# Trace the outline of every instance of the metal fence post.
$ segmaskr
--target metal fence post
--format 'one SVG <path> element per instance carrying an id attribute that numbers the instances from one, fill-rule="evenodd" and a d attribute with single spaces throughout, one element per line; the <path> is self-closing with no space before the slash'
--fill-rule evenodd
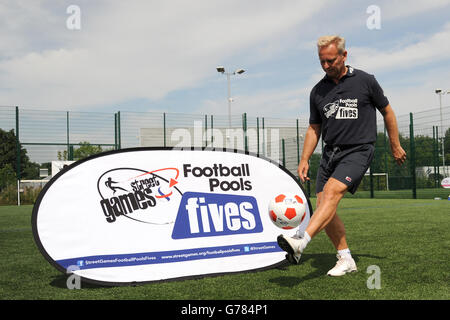
<path id="1" fill-rule="evenodd" d="M 299 119 L 296 119 L 296 136 L 297 140 L 296 138 L 297 146 L 297 164 L 299 164 L 300 160 L 300 153 L 299 136 Z"/>
<path id="2" fill-rule="evenodd" d="M 433 135 L 432 142 L 433 143 L 432 148 L 432 154 L 433 172 L 433 184 L 435 188 L 437 187 L 436 182 L 436 170 L 435 153 L 435 126 L 432 127 L 433 131 Z"/>
<path id="3" fill-rule="evenodd" d="M 73 161 L 74 159 L 74 147 L 73 145 L 69 145 L 68 155 L 67 157 L 69 161 Z"/>
<path id="4" fill-rule="evenodd" d="M 208 121 L 207 116 L 205 113 L 204 120 L 204 138 L 205 148 L 207 147 L 208 141 L 207 133 L 208 127 Z"/>
<path id="5" fill-rule="evenodd" d="M 259 121 L 259 117 L 257 117 L 257 144 L 257 155 L 259 158 L 260 148 L 260 138 Z"/>
<path id="6" fill-rule="evenodd" d="M 373 174 L 373 160 L 370 166 L 369 183 L 370 181 L 370 198 L 374 199 L 374 191 Z M 376 150 L 375 151 L 376 153 Z"/>
<path id="7" fill-rule="evenodd" d="M 118 148 L 121 149 L 121 120 L 120 111 L 118 111 L 117 114 L 117 127 L 118 129 L 117 134 Z"/>
<path id="8" fill-rule="evenodd" d="M 213 128 L 213 115 L 209 116 L 212 118 L 210 120 L 211 124 L 211 147 L 212 149 L 214 145 L 214 141 Z"/>
<path id="9" fill-rule="evenodd" d="M 243 115 L 243 128 L 244 150 L 246 152 L 248 152 L 248 148 L 247 133 L 247 115 L 245 112 Z"/>
<path id="10" fill-rule="evenodd" d="M 439 159 L 438 161 L 439 155 L 438 148 L 437 131 L 438 131 L 436 126 L 433 126 L 433 166 L 434 172 L 433 170 L 434 176 L 434 187 L 437 188 L 439 187 Z"/>
<path id="11" fill-rule="evenodd" d="M 415 156 L 415 139 L 414 134 L 413 119 L 413 115 L 414 114 L 410 113 L 410 154 L 411 152 L 410 161 L 410 167 L 412 183 L 412 195 L 413 199 L 417 199 L 416 180 Z"/>
<path id="12" fill-rule="evenodd" d="M 19 135 L 19 109 L 17 105 L 16 108 L 16 176 L 19 181 L 21 178 L 21 161 L 20 156 L 21 152 Z"/>
<path id="13" fill-rule="evenodd" d="M 283 167 L 286 167 L 286 163 L 285 148 L 285 140 L 283 137 L 282 142 L 282 161 Z"/>
<path id="14" fill-rule="evenodd" d="M 118 149 L 117 132 L 117 113 L 114 113 L 114 149 L 116 150 Z"/>
<path id="15" fill-rule="evenodd" d="M 388 156 L 387 139 L 387 132 L 385 124 L 384 126 L 384 137 L 383 135 L 384 143 L 384 153 L 385 171 L 387 175 L 388 173 Z M 388 185 L 388 181 L 386 181 L 387 186 Z M 388 179 L 388 176 L 386 176 L 386 179 Z M 388 190 L 389 192 L 389 189 Z"/>
<path id="16" fill-rule="evenodd" d="M 372 161 L 369 168 L 370 168 L 369 178 L 370 186 L 370 197 L 372 200 L 375 196 L 374 195 L 374 181 L 373 176 L 374 160 L 372 160 Z M 375 147 L 374 154 L 377 153 L 377 146 L 376 148 L 377 143 L 375 141 Z M 378 135 L 377 133 L 377 137 L 378 139 Z M 375 159 L 376 159 L 375 155 L 374 158 Z"/>
<path id="17" fill-rule="evenodd" d="M 266 137 L 265 124 L 265 120 L 263 116 L 262 118 L 262 131 L 263 137 L 262 135 L 263 140 L 262 145 L 263 150 L 262 151 L 263 156 L 266 156 Z"/>
<path id="18" fill-rule="evenodd" d="M 436 126 L 436 158 L 437 174 L 438 178 L 436 179 L 440 180 L 440 173 L 439 156 L 439 145 L 440 147 L 439 140 L 439 133 L 438 126 Z M 439 181 L 438 184 L 439 186 Z"/>
<path id="19" fill-rule="evenodd" d="M 66 114 L 66 134 L 67 148 L 68 160 L 73 160 L 71 159 L 70 158 L 70 148 L 69 131 L 69 111 L 67 111 Z"/>
<path id="20" fill-rule="evenodd" d="M 163 141 L 164 139 L 163 143 L 163 146 L 166 147 L 166 114 L 164 111 L 163 116 Z"/>
<path id="21" fill-rule="evenodd" d="M 21 170 L 21 164 L 20 157 L 21 155 L 19 135 L 19 109 L 17 105 L 15 109 L 16 123 L 16 168 L 17 188 L 17 205 L 20 206 L 20 190 Z"/>

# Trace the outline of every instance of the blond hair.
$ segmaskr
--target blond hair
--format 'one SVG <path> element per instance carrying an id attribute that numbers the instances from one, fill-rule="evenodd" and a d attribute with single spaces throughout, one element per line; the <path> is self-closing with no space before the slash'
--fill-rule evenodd
<path id="1" fill-rule="evenodd" d="M 325 35 L 327 36 L 322 36 L 318 39 L 317 44 L 319 50 L 323 47 L 325 47 L 331 44 L 335 44 L 339 54 L 342 54 L 345 50 L 345 39 L 342 37 L 335 35 Z"/>

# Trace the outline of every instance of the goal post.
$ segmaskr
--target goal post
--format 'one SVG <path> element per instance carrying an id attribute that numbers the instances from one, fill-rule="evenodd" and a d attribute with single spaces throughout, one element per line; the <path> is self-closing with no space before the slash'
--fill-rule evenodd
<path id="1" fill-rule="evenodd" d="M 60 171 L 74 162 L 75 161 L 62 161 L 58 160 L 56 161 L 52 161 L 51 166 L 51 172 L 49 176 L 48 169 L 40 168 L 40 177 L 44 179 L 23 179 L 17 180 L 17 205 L 20 206 L 23 201 L 21 200 L 25 199 L 29 202 L 34 202 L 36 200 L 39 193 L 43 188 L 48 181 Z"/>
<path id="2" fill-rule="evenodd" d="M 385 182 L 384 186 L 385 185 L 386 186 L 385 190 L 387 191 L 391 190 L 389 188 L 389 174 L 385 172 L 381 172 L 383 173 L 372 173 L 372 176 L 377 177 L 380 179 L 380 177 L 386 177 L 383 179 Z M 370 172 L 368 171 L 365 175 L 365 177 L 369 177 L 370 176 Z"/>
<path id="3" fill-rule="evenodd" d="M 33 203 L 37 196 L 42 189 L 49 180 L 50 179 L 34 180 L 29 180 L 23 179 L 25 180 L 17 180 L 17 205 L 20 206 L 21 204 L 21 199 L 25 198 L 28 199 L 33 199 Z"/>

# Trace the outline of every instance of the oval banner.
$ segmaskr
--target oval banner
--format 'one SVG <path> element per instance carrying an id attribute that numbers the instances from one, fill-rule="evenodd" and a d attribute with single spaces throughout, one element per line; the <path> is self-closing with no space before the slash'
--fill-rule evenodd
<path id="1" fill-rule="evenodd" d="M 271 268 L 285 261 L 285 252 L 277 246 L 276 237 L 282 233 L 293 235 L 295 230 L 283 230 L 273 224 L 268 213 L 268 205 L 271 199 L 283 193 L 298 194 L 307 205 L 305 217 L 299 228 L 305 230 L 313 211 L 310 202 L 298 181 L 290 172 L 267 159 L 252 154 L 226 150 L 159 148 L 133 148 L 101 153 L 76 162 L 62 170 L 47 183 L 39 196 L 33 209 L 32 222 L 34 238 L 42 254 L 57 269 L 65 273 L 70 272 L 89 282 L 115 285 L 148 282 L 187 277 L 229 273 Z"/>

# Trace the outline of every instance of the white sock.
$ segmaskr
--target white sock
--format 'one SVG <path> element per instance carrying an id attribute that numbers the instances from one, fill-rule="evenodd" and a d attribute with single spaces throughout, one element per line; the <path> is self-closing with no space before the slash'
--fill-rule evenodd
<path id="1" fill-rule="evenodd" d="M 300 244 L 299 251 L 302 252 L 303 252 L 306 247 L 311 240 L 311 238 L 307 232 L 305 230 L 304 235 L 302 239 L 302 243 Z"/>
<path id="2" fill-rule="evenodd" d="M 309 234 L 305 231 L 302 233 L 301 234 L 300 230 L 301 229 L 297 230 L 295 236 L 299 238 L 303 238 L 306 242 L 307 245 L 311 240 L 311 238 Z"/>
<path id="3" fill-rule="evenodd" d="M 305 231 L 302 236 L 298 229 L 295 236 L 298 236 L 300 239 L 300 243 L 298 249 L 298 250 L 300 253 L 303 252 L 303 251 L 311 240 L 311 238 L 309 234 Z"/>
<path id="4" fill-rule="evenodd" d="M 311 240 L 311 238 L 309 234 L 305 231 L 304 234 L 304 240 L 305 238 L 307 245 Z"/>
<path id="5" fill-rule="evenodd" d="M 347 249 L 338 250 L 338 254 L 342 257 L 347 257 L 351 258 L 351 253 L 349 249 L 350 248 L 345 248 Z"/>

